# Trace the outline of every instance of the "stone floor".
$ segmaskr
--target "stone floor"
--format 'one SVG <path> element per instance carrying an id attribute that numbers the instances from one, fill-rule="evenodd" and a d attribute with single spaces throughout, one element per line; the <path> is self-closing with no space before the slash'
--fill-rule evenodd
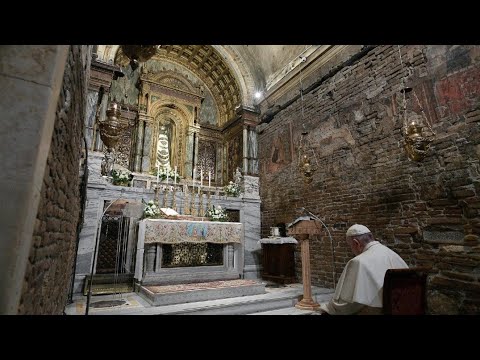
<path id="1" fill-rule="evenodd" d="M 266 283 L 265 294 L 254 295 L 178 304 L 158 306 L 152 306 L 138 293 L 128 293 L 112 295 L 96 295 L 91 297 L 88 315 L 164 315 L 171 314 L 178 315 L 183 314 L 188 315 L 192 314 L 209 315 L 219 314 L 224 315 L 303 315 L 317 314 L 315 311 L 297 309 L 294 305 L 303 297 L 303 284 L 278 285 L 271 283 Z M 73 297 L 73 303 L 68 305 L 65 310 L 66 315 L 85 315 L 86 309 L 86 296 L 78 294 Z M 328 301 L 333 294 L 333 290 L 312 286 L 312 297 L 317 302 Z"/>

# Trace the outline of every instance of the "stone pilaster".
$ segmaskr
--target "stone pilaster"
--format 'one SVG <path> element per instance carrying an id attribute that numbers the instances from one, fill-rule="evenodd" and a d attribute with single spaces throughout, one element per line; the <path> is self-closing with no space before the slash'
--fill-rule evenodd
<path id="1" fill-rule="evenodd" d="M 141 171 L 145 173 L 149 172 L 151 167 L 150 150 L 152 145 L 153 123 L 150 117 L 145 122 L 144 132 L 143 137 L 143 141 L 141 167 Z"/>
<path id="2" fill-rule="evenodd" d="M 248 173 L 248 128 L 245 124 L 243 127 L 243 160 L 242 164 L 243 168 L 243 173 Z"/>

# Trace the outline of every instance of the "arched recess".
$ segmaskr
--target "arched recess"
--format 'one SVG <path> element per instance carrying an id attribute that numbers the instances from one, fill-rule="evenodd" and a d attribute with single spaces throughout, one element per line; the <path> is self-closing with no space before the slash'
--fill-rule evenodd
<path id="1" fill-rule="evenodd" d="M 236 79 L 241 88 L 242 100 L 242 105 L 249 107 L 253 107 L 255 102 L 253 102 L 256 85 L 250 70 L 249 69 L 241 54 L 234 48 L 230 45 L 212 45 L 212 47 L 220 53 L 232 69 Z"/>
<path id="2" fill-rule="evenodd" d="M 151 170 L 154 170 L 157 158 L 157 151 L 160 128 L 162 124 L 170 126 L 170 134 L 173 138 L 169 138 L 171 165 L 172 169 L 177 165 L 177 171 L 181 176 L 185 176 L 186 150 L 187 145 L 186 141 L 186 137 L 190 125 L 193 124 L 193 113 L 184 105 L 178 103 L 174 103 L 171 99 L 161 99 L 153 102 L 148 112 L 153 120 L 153 130 L 150 150 Z"/>
<path id="3" fill-rule="evenodd" d="M 255 91 L 255 83 L 252 74 L 241 53 L 236 49 L 229 45 L 207 45 L 215 51 L 226 64 L 232 76 L 235 80 L 239 88 L 240 92 L 241 105 L 248 107 L 253 107 L 253 95 Z M 185 66 L 195 73 L 200 79 L 205 80 L 205 73 L 200 69 L 195 66 L 189 66 L 189 64 L 194 65 L 194 61 L 195 55 L 188 56 L 180 56 L 181 51 L 172 52 L 169 51 L 165 54 L 165 58 Z M 119 49 L 119 45 L 99 45 L 97 51 L 100 60 L 107 62 L 113 62 Z M 215 88 L 215 80 L 209 85 L 208 79 L 206 83 L 212 93 L 218 92 Z M 186 45 L 181 47 L 185 48 L 190 47 Z M 217 102 L 220 102 L 217 96 L 216 98 Z M 192 54 L 197 50 L 193 49 Z M 210 85 L 213 85 L 214 88 L 212 89 Z"/>

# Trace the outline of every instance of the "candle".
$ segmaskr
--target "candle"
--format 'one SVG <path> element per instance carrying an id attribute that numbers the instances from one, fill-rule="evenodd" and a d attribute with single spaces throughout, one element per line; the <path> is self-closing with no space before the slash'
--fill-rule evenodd
<path id="1" fill-rule="evenodd" d="M 210 190 L 211 184 L 211 173 L 209 170 L 208 177 L 208 186 Z"/>
<path id="2" fill-rule="evenodd" d="M 159 164 L 157 167 L 157 185 L 158 187 L 159 179 Z"/>
<path id="3" fill-rule="evenodd" d="M 177 166 L 174 167 L 174 173 L 175 171 L 174 176 L 174 187 L 176 184 L 177 170 Z"/>
<path id="4" fill-rule="evenodd" d="M 166 184 L 167 185 L 168 185 L 169 175 L 168 177 L 168 173 L 167 171 Z"/>
<path id="5" fill-rule="evenodd" d="M 203 185 L 203 167 L 200 172 L 200 187 L 204 186 Z"/>

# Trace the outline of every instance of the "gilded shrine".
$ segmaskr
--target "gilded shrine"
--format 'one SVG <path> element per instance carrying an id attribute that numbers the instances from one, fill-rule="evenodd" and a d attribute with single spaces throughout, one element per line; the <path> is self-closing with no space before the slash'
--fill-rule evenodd
<path id="1" fill-rule="evenodd" d="M 120 45 L 114 53 L 105 52 L 102 57 L 92 60 L 92 75 L 90 81 L 87 135 L 91 172 L 86 196 L 97 199 L 89 203 L 91 217 L 89 230 L 97 233 L 97 245 L 92 243 L 86 232 L 82 233 L 80 241 L 86 254 L 98 252 L 96 263 L 90 263 L 93 271 L 85 266 L 77 272 L 76 283 L 80 286 L 83 277 L 89 273 L 99 274 L 96 268 L 100 261 L 106 274 L 119 271 L 134 283 L 147 284 L 251 278 L 259 278 L 260 248 L 258 244 L 260 224 L 256 127 L 259 121 L 257 112 L 251 103 L 245 102 L 242 81 L 212 46 L 180 46 L 160 45 L 153 56 L 147 56 L 143 62 L 133 61 L 126 57 Z M 111 119 L 107 110 L 115 107 L 117 125 L 114 129 L 115 146 L 106 147 L 101 131 Z M 208 211 L 219 206 L 227 210 L 231 222 L 209 221 Z M 178 217 L 148 218 L 159 214 L 145 211 L 148 201 L 157 208 L 171 209 L 177 213 Z M 233 195 L 224 189 L 232 181 L 240 191 Z M 205 231 L 205 237 L 192 237 L 190 231 Z M 110 167 L 100 166 L 107 159 Z M 109 207 L 114 202 L 124 205 Z M 184 57 L 189 57 L 192 61 L 186 62 Z"/>

